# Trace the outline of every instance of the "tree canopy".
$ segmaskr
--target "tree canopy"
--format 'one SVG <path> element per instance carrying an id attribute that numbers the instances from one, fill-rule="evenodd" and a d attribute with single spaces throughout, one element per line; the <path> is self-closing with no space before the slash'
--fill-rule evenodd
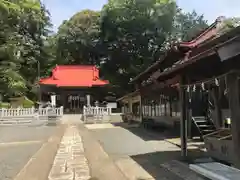
<path id="1" fill-rule="evenodd" d="M 202 15 L 198 15 L 196 12 L 186 13 L 179 8 L 174 0 L 109 0 L 107 4 L 99 11 L 85 10 L 77 13 L 68 20 L 64 21 L 56 34 L 52 34 L 49 30 L 51 29 L 50 15 L 40 0 L 0 0 L 0 93 L 5 95 L 6 97 L 22 95 L 35 96 L 37 87 L 36 86 L 39 76 L 44 76 L 48 74 L 53 66 L 57 64 L 94 64 L 98 66 L 102 75 L 109 80 L 115 92 L 121 95 L 132 90 L 128 83 L 130 79 L 134 77 L 155 61 L 159 59 L 161 53 L 170 47 L 168 45 L 175 41 L 184 41 L 189 40 L 208 26 Z"/>
<path id="2" fill-rule="evenodd" d="M 88 10 L 81 11 L 75 15 L 69 20 L 63 22 L 58 31 L 57 38 L 58 57 L 65 63 L 78 64 L 97 64 L 101 69 L 101 73 L 107 78 L 120 94 L 130 91 L 129 80 L 138 74 L 159 58 L 160 54 L 168 48 L 171 42 L 181 40 L 183 41 L 192 39 L 198 33 L 207 27 L 207 23 L 202 15 L 198 15 L 195 11 L 191 13 L 184 13 L 177 5 L 175 1 L 171 0 L 109 0 L 100 12 L 96 12 Z"/>
<path id="3" fill-rule="evenodd" d="M 36 81 L 37 75 L 38 75 L 36 71 L 37 67 L 37 62 L 39 62 L 43 65 L 42 69 L 45 69 L 46 61 L 50 60 L 44 49 L 46 39 L 48 35 L 49 29 L 51 27 L 49 15 L 43 4 L 39 1 L 35 0 L 1 0 L 0 3 L 0 77 L 0 92 L 6 96 L 13 96 L 22 95 L 26 93 L 30 93 Z"/>

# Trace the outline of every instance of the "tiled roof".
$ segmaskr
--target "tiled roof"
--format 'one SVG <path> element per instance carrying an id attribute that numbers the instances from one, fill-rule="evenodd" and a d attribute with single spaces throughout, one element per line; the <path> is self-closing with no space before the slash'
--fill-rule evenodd
<path id="1" fill-rule="evenodd" d="M 47 78 L 40 79 L 39 83 L 42 84 L 49 85 L 53 85 L 59 87 L 83 87 L 102 86 L 110 83 L 108 81 L 102 80 L 99 77 L 99 70 L 96 66 L 90 65 L 75 65 L 77 66 L 71 65 L 57 65 L 52 71 L 52 76 L 51 76 Z"/>

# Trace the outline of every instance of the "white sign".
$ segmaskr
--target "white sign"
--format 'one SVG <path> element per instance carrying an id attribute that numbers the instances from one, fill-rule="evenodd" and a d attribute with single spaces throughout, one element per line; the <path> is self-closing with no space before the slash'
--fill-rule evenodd
<path id="1" fill-rule="evenodd" d="M 110 102 L 112 103 L 107 103 L 107 107 L 112 108 L 117 108 L 117 103 L 115 102 Z"/>
<path id="2" fill-rule="evenodd" d="M 51 102 L 52 106 L 56 106 L 56 95 L 51 95 Z"/>
<path id="3" fill-rule="evenodd" d="M 87 106 L 90 106 L 90 95 L 85 96 L 87 97 Z"/>

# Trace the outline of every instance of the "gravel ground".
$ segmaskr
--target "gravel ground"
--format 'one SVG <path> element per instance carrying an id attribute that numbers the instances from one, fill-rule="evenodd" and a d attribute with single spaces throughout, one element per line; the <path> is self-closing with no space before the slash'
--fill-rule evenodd
<path id="1" fill-rule="evenodd" d="M 52 134 L 56 128 L 55 126 L 39 126 L 35 127 L 19 126 L 13 126 L 9 127 L 9 126 L 7 127 L 0 127 L 0 143 L 14 142 L 25 141 L 39 141 L 47 139 L 48 137 L 52 135 Z"/>
<path id="2" fill-rule="evenodd" d="M 12 180 L 25 165 L 29 160 L 39 149 L 42 145 L 56 130 L 56 126 L 37 126 L 33 127 L 23 126 L 8 126 L 6 127 L 0 127 L 0 143 L 5 144 L 2 146 L 0 146 L 0 180 Z"/>
<path id="3" fill-rule="evenodd" d="M 160 140 L 155 137 L 154 138 L 144 132 L 146 131 L 140 128 L 132 128 L 130 132 L 129 130 L 122 128 L 106 128 L 108 129 L 102 128 L 104 129 L 96 129 L 92 130 L 95 136 L 100 142 L 104 148 L 107 153 L 111 156 L 133 156 L 142 154 L 153 153 L 159 151 L 163 151 L 167 149 L 169 151 L 179 151 L 180 149 L 174 145 L 164 141 L 163 142 L 159 136 Z"/>
<path id="4" fill-rule="evenodd" d="M 11 147 L 1 147 L 0 150 L 0 179 L 3 180 L 12 180 L 24 166 L 29 160 L 37 151 L 40 148 L 42 144 L 33 144 L 31 145 L 24 145 Z"/>
<path id="5" fill-rule="evenodd" d="M 128 176 L 129 177 L 140 173 L 141 171 L 136 170 L 135 172 L 133 168 L 138 168 L 129 160 L 131 159 L 135 162 L 153 177 L 148 179 L 165 180 L 181 180 L 185 179 L 164 167 L 160 165 L 163 164 L 168 163 L 174 160 L 180 160 L 181 158 L 180 148 L 173 144 L 166 141 L 165 138 L 171 136 L 163 131 L 159 130 L 158 132 L 144 129 L 135 125 L 136 126 L 129 127 L 128 125 L 119 123 L 117 127 L 109 128 L 94 128 L 90 130 L 98 140 L 104 149 L 107 153 L 113 160 L 123 172 L 131 171 Z M 178 168 L 181 169 L 180 165 Z"/>

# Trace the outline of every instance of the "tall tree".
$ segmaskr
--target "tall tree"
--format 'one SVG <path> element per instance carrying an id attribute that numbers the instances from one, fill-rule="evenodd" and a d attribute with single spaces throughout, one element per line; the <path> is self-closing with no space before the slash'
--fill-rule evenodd
<path id="1" fill-rule="evenodd" d="M 103 45 L 106 49 L 106 57 L 102 65 L 103 70 L 108 73 L 107 76 L 110 81 L 127 91 L 129 86 L 127 82 L 148 66 L 154 61 L 155 54 L 162 49 L 168 36 L 172 29 L 172 25 L 176 9 L 176 5 L 175 2 L 166 0 L 121 0 L 123 1 L 110 0 L 108 4 L 103 9 L 101 17 L 101 36 L 103 40 Z"/>
<path id="2" fill-rule="evenodd" d="M 0 60 L 0 69 L 1 83 L 0 90 L 2 94 L 9 96 L 18 95 L 22 95 L 30 91 L 33 85 L 36 80 L 37 74 L 37 62 L 44 64 L 42 57 L 43 54 L 44 42 L 48 33 L 48 29 L 50 26 L 50 21 L 48 13 L 45 8 L 41 3 L 40 0 L 0 0 L 0 8 L 2 9 L 0 19 L 0 34 L 1 38 L 0 43 L 0 49 L 1 53 Z"/>
<path id="3" fill-rule="evenodd" d="M 85 10 L 76 14 L 68 21 L 64 21 L 62 25 L 59 27 L 59 31 L 57 37 L 57 45 L 58 43 L 57 52 L 57 56 L 61 63 L 74 64 L 96 64 L 98 59 L 98 54 L 99 50 L 97 46 L 99 42 L 99 31 L 100 33 L 99 22 L 100 14 L 101 13 L 89 10 Z"/>
<path id="4" fill-rule="evenodd" d="M 109 0 L 100 13 L 88 10 L 81 11 L 72 17 L 69 21 L 65 21 L 60 27 L 57 37 L 57 50 L 58 62 L 66 64 L 96 64 L 100 66 L 102 74 L 117 88 L 116 91 L 121 94 L 130 91 L 128 81 L 138 74 L 159 58 L 160 54 L 168 48 L 172 41 L 181 40 L 188 40 L 204 29 L 207 25 L 203 17 L 196 14 L 196 12 L 188 13 L 183 13 L 177 6 L 175 0 Z"/>
<path id="5" fill-rule="evenodd" d="M 207 21 L 205 20 L 203 15 L 198 15 L 195 11 L 188 13 L 182 12 L 181 9 L 178 9 L 178 11 L 175 16 L 175 20 L 173 26 L 173 28 L 172 37 L 175 38 L 180 41 L 188 41 L 195 37 L 195 36 L 208 27 Z"/>

